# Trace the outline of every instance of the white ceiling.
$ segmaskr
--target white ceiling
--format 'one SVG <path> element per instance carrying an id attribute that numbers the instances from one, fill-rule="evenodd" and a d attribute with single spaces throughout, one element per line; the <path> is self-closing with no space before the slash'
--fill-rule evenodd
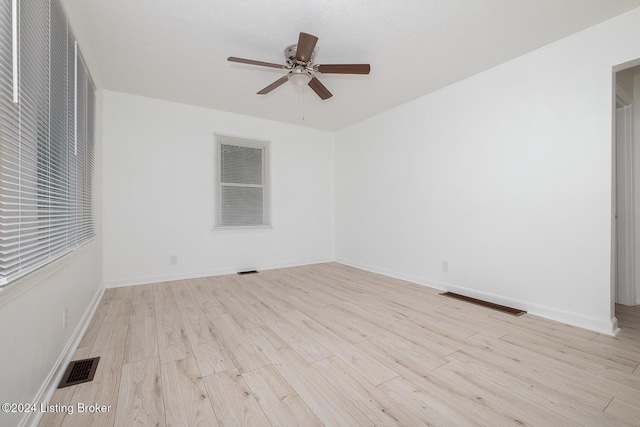
<path id="1" fill-rule="evenodd" d="M 328 130 L 337 130 L 421 96 L 639 6 L 640 0 L 207 0 L 70 0 L 83 22 L 105 89 L 119 91 Z M 283 48 L 296 43 L 300 31 L 318 36 L 315 63 L 371 63 L 372 70 L 369 76 L 323 75 L 318 77 L 335 96 L 323 102 L 308 88 L 301 92 L 288 83 L 267 95 L 259 96 L 256 92 L 285 74 L 280 70 L 226 62 L 228 55 L 284 64 Z"/>

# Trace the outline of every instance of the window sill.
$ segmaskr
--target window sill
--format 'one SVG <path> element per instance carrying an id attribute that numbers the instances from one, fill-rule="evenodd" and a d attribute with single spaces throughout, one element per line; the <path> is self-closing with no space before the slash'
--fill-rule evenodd
<path id="1" fill-rule="evenodd" d="M 19 278 L 0 288 L 0 307 L 19 297 L 28 291 L 62 270 L 72 263 L 82 259 L 86 252 L 95 248 L 93 243 L 97 239 L 94 237 L 61 256 Z"/>
<path id="2" fill-rule="evenodd" d="M 261 226 L 239 227 L 212 227 L 212 231 L 216 233 L 240 233 L 263 232 L 269 232 L 274 230 L 274 226 L 267 225 L 265 226 Z"/>

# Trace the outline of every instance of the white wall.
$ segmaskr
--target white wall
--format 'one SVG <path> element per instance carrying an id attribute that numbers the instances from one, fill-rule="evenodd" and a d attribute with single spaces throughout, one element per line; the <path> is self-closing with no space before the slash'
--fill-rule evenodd
<path id="1" fill-rule="evenodd" d="M 92 311 L 102 292 L 102 239 L 101 216 L 102 186 L 101 182 L 102 120 L 102 95 L 98 90 L 96 102 L 96 166 L 93 192 L 96 220 L 96 239 L 72 253 L 13 283 L 0 291 L 0 335 L 2 342 L 0 357 L 0 402 L 35 403 L 48 402 L 58 383 L 86 326 L 85 320 L 90 319 Z M 85 43 L 86 37 L 67 1 L 63 1 L 69 15 L 70 21 L 96 85 L 100 88 L 100 77 L 95 66 L 89 45 Z M 0 426 L 12 426 L 35 422 L 41 413 L 21 414 L 0 412 Z M 62 328 L 62 316 L 64 308 L 68 308 L 68 324 L 66 330 Z"/>
<path id="2" fill-rule="evenodd" d="M 611 274 L 612 144 L 613 66 L 640 57 L 640 8 L 336 133 L 336 260 L 443 289 L 450 289 L 523 308 L 537 314 L 605 332 L 612 333 Z M 449 261 L 449 273 L 441 271 L 441 262 Z"/>
<path id="3" fill-rule="evenodd" d="M 104 279 L 107 287 L 234 272 L 246 268 L 264 269 L 333 260 L 333 229 L 334 137 L 332 133 L 207 109 L 114 92 L 105 92 L 104 175 Z M 226 232 L 212 231 L 214 206 L 214 133 L 219 133 L 271 141 L 272 230 L 248 232 Z M 170 265 L 170 255 L 178 255 L 178 264 Z"/>

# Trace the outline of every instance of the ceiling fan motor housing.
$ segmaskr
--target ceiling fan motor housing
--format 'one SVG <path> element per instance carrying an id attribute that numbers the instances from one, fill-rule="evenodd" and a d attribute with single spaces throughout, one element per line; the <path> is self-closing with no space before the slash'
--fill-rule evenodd
<path id="1" fill-rule="evenodd" d="M 284 51 L 285 58 L 287 63 L 291 67 L 301 66 L 310 67 L 312 63 L 315 53 L 315 49 L 311 55 L 309 61 L 305 62 L 298 61 L 296 58 L 297 48 L 297 44 L 287 46 Z"/>

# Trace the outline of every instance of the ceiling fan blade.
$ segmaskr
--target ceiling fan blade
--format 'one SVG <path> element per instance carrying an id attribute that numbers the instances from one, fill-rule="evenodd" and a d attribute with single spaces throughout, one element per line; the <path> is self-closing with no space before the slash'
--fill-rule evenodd
<path id="1" fill-rule="evenodd" d="M 331 92 L 315 77 L 313 77 L 309 82 L 308 84 L 315 93 L 323 100 L 325 100 L 333 96 Z"/>
<path id="2" fill-rule="evenodd" d="M 300 32 L 298 43 L 296 47 L 296 60 L 303 62 L 307 62 L 310 60 L 316 45 L 318 38 L 310 34 Z"/>
<path id="3" fill-rule="evenodd" d="M 346 74 L 370 74 L 370 64 L 324 64 L 322 65 L 317 65 L 313 68 L 317 71 L 321 73 Z"/>
<path id="4" fill-rule="evenodd" d="M 267 94 L 276 88 L 280 86 L 285 83 L 288 79 L 288 78 L 287 74 L 264 88 L 258 92 L 256 93 L 262 95 Z"/>
<path id="5" fill-rule="evenodd" d="M 284 65 L 278 64 L 265 62 L 235 57 L 228 57 L 227 60 L 231 62 L 235 62 L 240 63 L 261 66 L 281 69 L 285 69 L 287 67 Z"/>

